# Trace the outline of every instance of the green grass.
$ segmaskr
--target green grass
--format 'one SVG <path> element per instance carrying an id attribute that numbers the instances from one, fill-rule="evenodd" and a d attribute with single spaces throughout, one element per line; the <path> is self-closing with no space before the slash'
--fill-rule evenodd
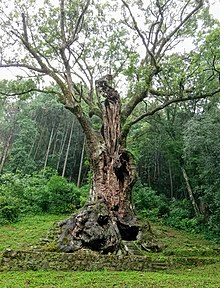
<path id="1" fill-rule="evenodd" d="M 198 267 L 189 266 L 179 269 L 175 269 L 158 272 L 112 272 L 108 271 L 88 272 L 39 271 L 13 272 L 0 272 L 0 288 L 23 288 L 30 287 L 43 288 L 82 287 L 115 287 L 124 288 L 133 287 L 137 288 L 142 287 L 150 287 L 154 288 L 161 287 L 170 287 L 175 288 L 188 287 L 215 288 L 220 287 L 220 262 L 210 265 L 205 265 Z M 45 237 L 49 228 L 55 222 L 66 218 L 68 216 L 48 215 L 43 215 L 39 216 L 30 216 L 17 223 L 0 227 L 0 252 L 8 248 L 16 250 L 24 250 L 29 249 L 37 244 L 40 238 Z M 192 235 L 163 226 L 155 223 L 152 228 L 155 232 L 160 241 L 168 246 L 163 252 L 154 254 L 155 257 L 163 257 L 169 254 L 180 256 L 192 256 L 191 254 L 201 257 L 206 256 L 213 257 L 217 257 L 215 250 L 219 249 L 219 245 L 204 240 L 202 236 Z"/>
<path id="2" fill-rule="evenodd" d="M 176 271 L 164 272 L 111 272 L 104 271 L 96 272 L 57 272 L 53 271 L 49 272 L 35 272 L 31 271 L 25 272 L 14 272 L 0 273 L 0 288 L 35 287 L 45 287 L 49 288 L 60 287 L 58 288 L 67 287 L 98 287 L 102 288 L 109 287 L 117 287 L 124 288 L 133 287 L 137 288 L 142 287 L 150 287 L 154 288 L 161 287 L 179 288 L 184 287 L 190 288 L 191 287 L 209 288 L 220 287 L 220 275 L 219 273 L 220 265 L 212 265 L 198 268 L 180 270 Z"/>
<path id="3" fill-rule="evenodd" d="M 45 215 L 40 215 L 27 217 L 16 223 L 9 225 L 5 225 L 0 227 L 0 252 L 6 249 L 19 250 L 28 250 L 39 242 L 40 238 L 47 236 L 47 232 L 54 222 L 67 218 L 67 216 L 53 215 L 47 214 Z"/>
<path id="4" fill-rule="evenodd" d="M 188 257 L 197 256 L 202 257 L 206 256 L 209 257 L 218 256 L 220 247 L 219 245 L 210 241 L 205 240 L 203 235 L 196 234 L 192 234 L 162 225 L 158 223 L 152 223 L 152 231 L 156 234 L 156 238 L 163 243 L 167 247 L 163 250 L 162 254 L 169 256 L 170 255 Z"/>

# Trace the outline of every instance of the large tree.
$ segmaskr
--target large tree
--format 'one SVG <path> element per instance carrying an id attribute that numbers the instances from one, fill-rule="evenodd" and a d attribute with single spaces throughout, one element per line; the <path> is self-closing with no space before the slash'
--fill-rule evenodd
<path id="1" fill-rule="evenodd" d="M 132 240 L 136 238 L 139 229 L 136 222 L 131 201 L 131 190 L 136 178 L 136 173 L 134 159 L 127 149 L 126 142 L 130 130 L 136 123 L 174 103 L 216 95 L 220 91 L 219 87 L 211 87 L 205 85 L 208 78 L 201 79 L 199 86 L 196 82 L 201 71 L 198 57 L 183 56 L 178 58 L 165 56 L 184 38 L 196 34 L 198 22 L 202 30 L 205 17 L 208 17 L 207 8 L 203 0 L 175 1 L 171 0 L 163 1 L 77 1 L 60 0 L 56 2 L 47 0 L 42 3 L 38 1 L 15 1 L 5 1 L 1 8 L 1 37 L 3 41 L 1 47 L 1 68 L 23 69 L 19 77 L 31 77 L 37 85 L 27 90 L 45 91 L 58 96 L 63 105 L 75 115 L 84 130 L 93 176 L 90 194 L 90 204 L 62 224 L 63 233 L 60 239 L 60 246 L 63 251 L 72 251 L 84 246 L 104 252 L 118 250 L 121 239 Z M 49 92 L 45 87 L 50 80 L 53 87 Z M 99 121 L 100 129 L 93 125 L 94 119 Z M 21 89 L 18 94 L 26 92 Z M 8 3 L 15 5 L 10 7 Z"/>

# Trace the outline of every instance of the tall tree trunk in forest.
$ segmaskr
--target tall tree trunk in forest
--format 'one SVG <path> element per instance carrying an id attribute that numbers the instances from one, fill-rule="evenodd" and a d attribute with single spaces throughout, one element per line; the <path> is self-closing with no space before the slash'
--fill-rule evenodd
<path id="1" fill-rule="evenodd" d="M 62 173 L 62 177 L 64 177 L 66 169 L 67 162 L 70 148 L 71 141 L 73 132 L 73 129 L 75 121 L 75 117 L 73 117 L 73 119 L 70 131 L 69 137 L 68 144 L 65 157 L 63 168 Z"/>
<path id="2" fill-rule="evenodd" d="M 55 156 L 57 146 L 58 140 L 59 128 L 60 124 L 59 122 L 56 128 L 56 132 L 55 136 L 53 149 L 52 152 L 52 156 Z"/>
<path id="3" fill-rule="evenodd" d="M 200 212 L 197 204 L 195 200 L 191 186 L 189 180 L 188 176 L 184 167 L 181 166 L 181 170 L 186 184 L 187 189 L 190 199 L 191 202 L 196 216 L 199 216 L 200 214 Z"/>
<path id="4" fill-rule="evenodd" d="M 58 170 L 60 165 L 61 160 L 63 152 L 67 137 L 68 133 L 68 125 L 66 125 L 65 130 L 64 128 L 65 132 L 63 135 L 61 142 L 61 144 L 59 152 L 59 157 L 57 163 L 56 169 Z"/>
<path id="5" fill-rule="evenodd" d="M 84 138 L 82 150 L 80 160 L 79 170 L 78 172 L 77 187 L 78 187 L 80 186 L 81 176 L 83 161 L 85 149 L 86 138 L 84 135 Z"/>
<path id="6" fill-rule="evenodd" d="M 44 164 L 44 170 L 46 168 L 48 160 L 50 149 L 53 139 L 54 133 L 54 128 L 53 126 L 50 134 L 49 142 L 47 148 L 45 159 Z"/>
<path id="7" fill-rule="evenodd" d="M 173 182 L 172 171 L 170 161 L 168 163 L 169 174 L 170 182 L 170 198 L 172 199 L 174 195 L 173 194 Z"/>
<path id="8" fill-rule="evenodd" d="M 7 137 L 7 140 L 4 146 L 0 162 L 0 174 L 1 174 L 6 160 L 8 155 L 12 140 L 13 132 L 11 129 L 8 139 Z"/>
<path id="9" fill-rule="evenodd" d="M 94 135 L 94 138 L 86 132 L 88 149 L 90 157 L 93 174 L 92 184 L 90 192 L 90 203 L 70 218 L 61 223 L 61 235 L 59 241 L 60 250 L 68 252 L 77 250 L 82 247 L 86 247 L 106 253 L 118 250 L 122 239 L 127 240 L 135 240 L 139 230 L 133 210 L 131 198 L 131 191 L 136 178 L 136 171 L 132 155 L 125 148 L 121 136 L 121 107 L 119 94 L 115 89 L 103 83 L 96 83 L 98 93 L 105 97 L 104 105 L 100 100 L 100 105 L 102 106 L 103 124 L 101 131 L 101 135 Z"/>
<path id="10" fill-rule="evenodd" d="M 39 149 L 42 141 L 45 129 L 46 123 L 45 121 L 43 127 L 41 130 L 39 139 L 34 153 L 33 159 L 36 160 Z"/>
<path id="11" fill-rule="evenodd" d="M 4 165 L 9 154 L 9 151 L 12 144 L 12 140 L 15 128 L 16 122 L 16 118 L 18 110 L 18 107 L 16 107 L 14 113 L 12 120 L 12 125 L 9 132 L 8 137 L 5 142 L 1 158 L 0 159 L 0 174 L 2 173 Z"/>

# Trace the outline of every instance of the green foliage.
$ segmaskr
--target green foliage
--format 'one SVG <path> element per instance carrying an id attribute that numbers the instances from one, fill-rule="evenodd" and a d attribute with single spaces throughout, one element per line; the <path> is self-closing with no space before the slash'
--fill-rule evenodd
<path id="1" fill-rule="evenodd" d="M 170 203 L 170 212 L 168 216 L 164 220 L 167 225 L 174 227 L 178 229 L 184 230 L 192 233 L 197 232 L 197 233 L 201 231 L 201 227 L 200 227 L 202 220 L 202 218 L 197 217 L 193 217 L 193 212 L 191 202 L 185 199 L 183 200 L 175 200 L 171 202 Z"/>
<path id="2" fill-rule="evenodd" d="M 206 235 L 218 242 L 220 238 L 219 218 L 220 220 L 220 183 L 219 179 L 220 171 L 220 158 L 219 154 L 220 144 L 220 139 L 219 134 L 220 124 L 219 109 L 215 107 L 216 103 L 214 100 L 212 104 L 212 109 L 210 109 L 204 114 L 195 116 L 187 125 L 184 135 L 184 160 L 186 161 L 187 167 L 192 179 L 191 181 L 197 198 L 199 198 L 198 202 L 202 204 L 201 208 L 205 218 Z M 205 211 L 203 208 L 205 205 Z"/>
<path id="3" fill-rule="evenodd" d="M 69 213 L 74 211 L 79 208 L 80 208 L 80 189 L 76 187 L 74 183 L 68 183 L 68 182 L 65 178 L 55 175 L 53 176 L 52 176 L 47 184 L 48 194 L 48 198 L 50 205 L 50 211 L 53 213 Z"/>
<path id="4" fill-rule="evenodd" d="M 16 174 L 10 173 L 4 174 L 0 176 L 0 224 L 18 221 L 19 217 L 29 213 L 36 214 L 48 212 L 49 213 L 58 214 L 73 213 L 78 209 L 86 202 L 86 198 L 88 191 L 88 187 L 77 188 L 75 184 L 68 182 L 65 178 L 56 175 L 54 171 L 50 169 L 46 169 L 32 175 Z"/>
<path id="5" fill-rule="evenodd" d="M 0 196 L 0 225 L 7 224 L 12 222 L 16 222 L 18 220 L 20 212 L 20 208 L 21 200 L 17 198 L 9 196 L 9 197 L 4 196 Z"/>
<path id="6" fill-rule="evenodd" d="M 207 238 L 219 242 L 220 240 L 220 225 L 219 227 L 220 219 L 220 185 L 219 181 L 215 181 L 217 182 L 215 183 L 206 188 L 205 193 L 204 200 L 205 198 L 206 203 L 208 203 L 209 211 L 208 211 L 210 215 L 209 216 L 206 225 L 207 227 L 205 231 Z"/>
<path id="7" fill-rule="evenodd" d="M 153 219 L 164 216 L 168 214 L 169 214 L 169 208 L 166 199 L 156 194 L 156 192 L 150 188 L 139 183 L 137 183 L 134 188 L 133 195 L 133 199 L 136 210 L 143 216 L 146 217 Z"/>
<path id="8" fill-rule="evenodd" d="M 165 224 L 183 230 L 190 232 L 201 232 L 202 228 L 202 217 L 194 217 L 191 201 L 185 199 L 181 200 L 169 200 L 163 196 L 159 195 L 152 189 L 139 183 L 134 187 L 133 198 L 135 206 L 138 213 L 144 217 L 154 220 L 163 220 Z"/>

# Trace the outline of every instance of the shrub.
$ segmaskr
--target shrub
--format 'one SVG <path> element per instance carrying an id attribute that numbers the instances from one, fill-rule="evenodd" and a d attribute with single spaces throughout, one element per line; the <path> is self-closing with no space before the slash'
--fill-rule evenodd
<path id="1" fill-rule="evenodd" d="M 190 232 L 200 232 L 201 228 L 200 226 L 202 221 L 202 218 L 198 217 L 194 217 L 194 214 L 191 202 L 189 200 L 185 199 L 183 200 L 175 200 L 170 203 L 170 212 L 169 216 L 165 218 L 165 223 L 168 225 L 178 229 L 184 230 Z"/>
<path id="2" fill-rule="evenodd" d="M 80 208 L 80 189 L 76 187 L 74 183 L 68 183 L 68 181 L 64 178 L 63 177 L 54 175 L 55 176 L 52 176 L 47 185 L 48 192 L 50 205 L 50 211 L 54 213 L 67 213 L 72 212 L 79 208 Z"/>
<path id="3" fill-rule="evenodd" d="M 135 207 L 138 213 L 139 213 L 143 216 L 150 218 L 157 218 L 162 217 L 165 215 L 169 214 L 169 207 L 165 198 L 158 195 L 157 195 L 155 191 L 150 188 L 139 183 L 136 183 L 138 184 L 134 187 L 133 194 L 133 199 Z"/>
<path id="4" fill-rule="evenodd" d="M 20 173 L 9 173 L 0 175 L 0 224 L 5 224 L 11 222 L 17 221 L 19 217 L 28 213 L 37 214 L 44 212 L 59 214 L 64 213 L 72 213 L 85 204 L 88 191 L 88 186 L 84 186 L 78 189 L 73 183 L 69 183 L 65 178 L 56 175 L 56 172 L 49 169 L 36 172 L 32 175 L 24 175 Z"/>
<path id="5" fill-rule="evenodd" d="M 20 200 L 12 197 L 0 196 L 0 223 L 1 225 L 10 223 L 15 222 L 18 220 L 20 213 Z"/>

